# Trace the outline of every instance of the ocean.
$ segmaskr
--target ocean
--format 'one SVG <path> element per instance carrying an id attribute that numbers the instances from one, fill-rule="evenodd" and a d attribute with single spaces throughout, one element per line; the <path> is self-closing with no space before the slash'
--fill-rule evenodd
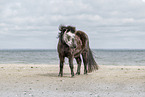
<path id="1" fill-rule="evenodd" d="M 27 50 L 0 50 L 0 64 L 45 64 L 58 65 L 59 63 L 58 54 L 56 50 L 29 50 L 25 49 Z M 98 65 L 112 65 L 116 66 L 120 65 L 129 66 L 145 66 L 145 50 L 123 50 L 125 49 L 120 50 L 116 50 L 96 49 L 91 50 L 93 51 L 94 57 Z M 65 62 L 65 64 L 68 64 L 68 59 L 66 59 Z M 76 66 L 76 62 L 74 59 L 74 63 Z"/>

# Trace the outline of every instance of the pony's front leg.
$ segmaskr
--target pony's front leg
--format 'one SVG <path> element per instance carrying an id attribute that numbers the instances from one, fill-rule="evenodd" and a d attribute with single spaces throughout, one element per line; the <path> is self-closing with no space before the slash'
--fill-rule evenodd
<path id="1" fill-rule="evenodd" d="M 64 57 L 61 57 L 60 60 L 60 68 L 59 75 L 57 75 L 62 77 L 63 75 L 63 69 L 64 61 Z"/>
<path id="2" fill-rule="evenodd" d="M 77 70 L 76 74 L 80 75 L 81 63 L 82 62 L 80 56 L 76 58 L 75 58 L 77 62 L 78 66 L 77 65 Z"/>
<path id="3" fill-rule="evenodd" d="M 71 75 L 73 78 L 74 74 L 73 67 L 74 69 L 73 64 L 73 57 L 70 57 L 69 60 L 69 66 L 71 70 Z"/>

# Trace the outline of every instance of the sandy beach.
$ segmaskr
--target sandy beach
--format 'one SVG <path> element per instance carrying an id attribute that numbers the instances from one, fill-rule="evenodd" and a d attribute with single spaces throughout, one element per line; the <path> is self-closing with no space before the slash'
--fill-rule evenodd
<path id="1" fill-rule="evenodd" d="M 75 77 L 71 78 L 70 74 L 70 70 L 68 65 L 64 65 L 64 76 L 62 77 L 58 77 L 58 72 L 59 68 L 58 65 L 49 65 L 41 64 L 43 65 L 13 64 L 1 64 L 0 67 L 0 97 L 144 97 L 145 93 L 145 66 L 102 66 L 101 64 L 99 70 L 88 74 L 89 75 L 84 75 L 83 72 L 83 67 L 82 65 L 81 75 L 75 75 Z M 75 65 L 74 71 L 76 72 L 76 67 Z"/>

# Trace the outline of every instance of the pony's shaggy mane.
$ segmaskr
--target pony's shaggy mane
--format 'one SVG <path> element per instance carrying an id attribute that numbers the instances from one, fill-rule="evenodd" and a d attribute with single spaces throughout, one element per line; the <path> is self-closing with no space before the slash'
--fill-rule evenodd
<path id="1" fill-rule="evenodd" d="M 70 32 L 75 33 L 76 29 L 75 27 L 71 26 L 67 26 L 67 28 L 65 28 L 69 30 L 67 31 L 72 31 Z"/>
<path id="2" fill-rule="evenodd" d="M 59 32 L 60 30 L 63 34 L 66 30 L 73 32 L 71 33 L 75 33 L 76 29 L 76 28 L 72 26 L 68 26 L 60 25 L 59 28 Z"/>
<path id="3" fill-rule="evenodd" d="M 66 26 L 62 25 L 59 26 L 59 31 L 64 32 L 66 30 Z"/>
<path id="4" fill-rule="evenodd" d="M 65 31 L 67 30 L 67 32 L 70 31 L 73 33 L 77 32 L 76 31 L 76 28 L 72 26 L 68 26 L 60 25 L 59 28 L 60 34 L 59 32 L 58 38 L 62 39 L 62 37 Z"/>

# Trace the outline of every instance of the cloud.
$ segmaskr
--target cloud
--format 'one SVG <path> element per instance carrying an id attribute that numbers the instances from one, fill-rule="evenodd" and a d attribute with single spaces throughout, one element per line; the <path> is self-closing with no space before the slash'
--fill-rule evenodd
<path id="1" fill-rule="evenodd" d="M 78 30 L 79 29 L 85 31 L 89 35 L 91 44 L 95 48 L 99 48 L 91 43 L 98 43 L 96 44 L 105 43 L 99 47 L 105 48 L 109 45 L 106 44 L 115 44 L 109 47 L 115 48 L 117 44 L 124 44 L 122 43 L 128 44 L 124 41 L 121 41 L 123 37 L 133 42 L 133 38 L 139 41 L 145 39 L 140 36 L 145 36 L 145 35 L 140 33 L 144 33 L 145 29 L 142 25 L 145 25 L 145 14 L 144 12 L 145 8 L 145 4 L 143 0 L 90 0 L 34 0 L 1 0 L 0 3 L 0 30 L 1 41 L 6 44 L 2 48 L 11 48 L 11 41 L 18 49 L 20 44 L 21 47 L 26 47 L 37 48 L 37 45 L 30 46 L 35 43 L 43 44 L 42 48 L 55 48 L 57 41 L 58 28 L 59 24 L 72 25 L 76 26 Z M 49 41 L 52 46 L 49 47 L 44 44 Z M 127 32 L 129 34 L 123 34 Z M 124 47 L 130 47 L 125 45 Z M 132 32 L 136 31 L 137 33 Z M 113 41 L 119 42 L 117 43 Z"/>

